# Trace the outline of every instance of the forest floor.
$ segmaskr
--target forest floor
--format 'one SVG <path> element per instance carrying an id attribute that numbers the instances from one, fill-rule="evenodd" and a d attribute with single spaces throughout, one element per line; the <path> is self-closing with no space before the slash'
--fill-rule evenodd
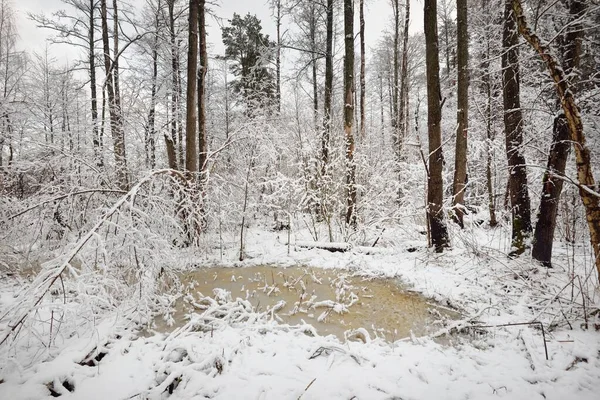
<path id="1" fill-rule="evenodd" d="M 374 252 L 359 248 L 344 252 L 287 247 L 287 233 L 258 229 L 250 230 L 247 237 L 245 262 L 234 262 L 239 251 L 231 240 L 222 258 L 201 257 L 192 263 L 189 258 L 182 263 L 242 267 L 261 265 L 291 266 L 298 265 L 347 271 L 369 276 L 399 278 L 413 290 L 462 313 L 460 319 L 447 321 L 433 335 L 386 341 L 364 328 L 361 341 L 341 341 L 333 335 L 319 336 L 307 325 L 287 325 L 254 310 L 241 300 L 208 303 L 204 312 L 192 316 L 190 322 L 169 333 L 149 335 L 132 329 L 117 315 L 99 322 L 93 335 L 69 339 L 49 353 L 45 360 L 28 366 L 19 351 L 14 352 L 6 365 L 0 367 L 0 399 L 38 399 L 52 396 L 73 399 L 440 399 L 597 399 L 600 374 L 600 316 L 592 311 L 600 308 L 600 292 L 583 243 L 579 255 L 570 255 L 564 243 L 557 246 L 554 269 L 538 268 L 527 256 L 513 261 L 506 257 L 507 232 L 473 227 L 453 235 L 453 247 L 442 254 L 434 254 L 424 247 L 425 237 L 387 229 Z M 12 280 L 4 279 L 0 281 L 0 310 L 10 304 L 19 286 Z M 587 330 L 579 308 L 583 307 L 573 274 L 585 278 Z M 293 239 L 308 241 L 311 235 L 297 233 Z M 442 342 L 431 337 L 448 334 Z M 532 321 L 541 321 L 546 329 L 542 329 Z"/>

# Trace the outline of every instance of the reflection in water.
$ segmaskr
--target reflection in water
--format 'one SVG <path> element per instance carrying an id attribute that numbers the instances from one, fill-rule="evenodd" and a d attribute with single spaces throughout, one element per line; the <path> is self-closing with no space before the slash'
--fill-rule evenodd
<path id="1" fill-rule="evenodd" d="M 396 279 L 377 279 L 354 276 L 346 271 L 299 267 L 287 268 L 267 266 L 232 268 L 221 267 L 200 269 L 182 276 L 186 295 L 177 302 L 173 318 L 176 323 L 169 328 L 162 318 L 156 318 L 156 331 L 166 332 L 184 324 L 189 313 L 202 311 L 193 308 L 194 299 L 208 296 L 223 301 L 239 298 L 249 301 L 257 312 L 272 311 L 274 318 L 281 322 L 290 324 L 309 323 L 322 335 L 334 334 L 343 341 L 346 331 L 364 327 L 372 337 L 379 336 L 391 341 L 410 336 L 411 332 L 418 336 L 432 332 L 432 324 L 441 319 L 452 318 L 455 314 L 430 302 L 422 296 L 403 290 Z"/>

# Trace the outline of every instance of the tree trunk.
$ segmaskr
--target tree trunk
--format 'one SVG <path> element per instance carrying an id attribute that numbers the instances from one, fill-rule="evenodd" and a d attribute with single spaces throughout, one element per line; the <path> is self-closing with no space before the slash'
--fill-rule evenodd
<path id="1" fill-rule="evenodd" d="M 403 43 L 401 67 L 402 69 L 400 80 L 400 93 L 398 117 L 398 130 L 399 134 L 398 149 L 401 158 L 402 156 L 404 139 L 408 133 L 408 117 L 407 119 L 408 111 L 408 45 L 410 16 L 410 1 L 406 1 L 405 16 L 403 36 Z"/>
<path id="2" fill-rule="evenodd" d="M 194 180 L 194 173 L 198 171 L 197 124 L 197 111 L 196 106 L 197 84 L 198 41 L 198 4 L 199 0 L 189 0 L 189 38 L 188 49 L 187 72 L 186 111 L 186 153 L 185 167 L 187 179 Z"/>
<path id="3" fill-rule="evenodd" d="M 276 15 L 277 41 L 276 64 L 276 96 L 277 110 L 279 114 L 281 111 L 281 22 L 282 18 L 281 13 L 281 0 L 276 0 Z"/>
<path id="4" fill-rule="evenodd" d="M 180 120 L 180 72 L 178 48 L 176 41 L 174 6 L 175 0 L 166 0 L 168 9 L 169 21 L 169 28 L 171 51 L 171 110 L 170 133 L 170 140 L 166 140 L 167 148 L 167 153 L 170 168 L 177 169 L 183 165 L 183 150 L 182 143 L 178 139 L 178 124 Z M 172 161 L 169 146 L 173 147 L 174 158 Z M 179 158 L 177 150 L 179 144 Z"/>
<path id="5" fill-rule="evenodd" d="M 148 114 L 148 135 L 146 144 L 149 164 L 150 168 L 154 169 L 156 165 L 155 148 L 155 140 L 156 133 L 155 126 L 156 104 L 157 81 L 158 71 L 158 47 L 160 22 L 159 15 L 161 8 L 161 0 L 158 0 L 157 8 L 155 18 L 155 31 L 152 52 L 152 75 L 150 108 Z"/>
<path id="6" fill-rule="evenodd" d="M 332 92 L 333 90 L 333 6 L 334 0 L 327 0 L 326 21 L 327 19 L 326 36 L 326 49 L 325 72 L 324 105 L 322 147 L 321 157 L 322 167 L 321 175 L 326 176 L 328 172 L 329 154 L 329 148 L 331 125 Z"/>
<path id="7" fill-rule="evenodd" d="M 427 215 L 431 233 L 431 241 L 436 252 L 442 252 L 444 247 L 449 246 L 449 240 L 443 212 L 443 183 L 442 179 L 443 161 L 441 134 L 441 109 L 440 98 L 439 61 L 437 24 L 437 9 L 436 0 L 424 0 L 424 24 L 426 47 L 426 64 L 427 86 L 428 114 L 429 164 L 428 170 Z"/>
<path id="8" fill-rule="evenodd" d="M 527 244 L 527 239 L 532 233 L 530 202 L 527 181 L 526 162 L 521 150 L 523 139 L 522 129 L 523 125 L 520 101 L 520 93 L 518 35 L 514 16 L 511 6 L 511 0 L 505 0 L 502 65 L 503 77 L 503 93 L 504 121 L 506 140 L 506 149 L 509 171 L 509 191 L 512 214 L 512 248 L 511 255 L 519 255 L 525 251 Z"/>
<path id="9" fill-rule="evenodd" d="M 106 75 L 106 88 L 108 96 L 108 105 L 110 117 L 111 132 L 113 139 L 117 185 L 123 190 L 128 190 L 127 168 L 122 115 L 122 111 L 120 107 L 120 101 L 115 78 L 118 74 L 118 65 L 115 59 L 111 61 L 108 31 L 107 12 L 106 0 L 101 0 L 101 12 L 102 34 Z M 116 14 L 117 10 L 113 10 L 115 20 L 118 18 Z M 117 35 L 117 31 L 113 34 Z"/>
<path id="10" fill-rule="evenodd" d="M 394 45 L 393 54 L 393 69 L 392 106 L 392 124 L 395 150 L 398 156 L 400 156 L 399 152 L 401 139 L 400 134 L 398 113 L 399 111 L 399 38 L 399 31 L 400 19 L 399 4 L 399 0 L 392 0 L 392 7 L 394 15 L 394 33 L 393 47 Z"/>
<path id="11" fill-rule="evenodd" d="M 365 52 L 365 31 L 364 8 L 364 0 L 360 0 L 359 7 L 360 29 L 360 58 L 361 56 L 360 65 L 360 136 L 363 140 L 365 138 L 366 124 L 365 108 L 366 106 L 365 102 L 366 102 L 366 85 Z"/>
<path id="12" fill-rule="evenodd" d="M 318 91 L 317 70 L 318 72 L 317 58 L 315 54 L 317 50 L 316 35 L 317 28 L 316 23 L 316 16 L 315 3 L 311 1 L 310 6 L 310 13 L 311 11 L 310 20 L 310 41 L 312 54 L 311 55 L 312 59 L 311 62 L 313 94 L 313 122 L 316 129 L 318 129 L 317 125 L 319 101 L 318 100 Z"/>
<path id="13" fill-rule="evenodd" d="M 543 176 L 541 201 L 538 215 L 538 219 L 535 228 L 532 251 L 532 257 L 536 260 L 540 261 L 544 266 L 551 267 L 551 261 L 554 233 L 556 225 L 556 218 L 559 200 L 563 185 L 563 181 L 561 178 L 564 174 L 570 146 L 569 139 L 569 133 L 566 119 L 563 113 L 555 118 L 553 130 L 553 138 L 549 155 L 547 169 Z"/>
<path id="14" fill-rule="evenodd" d="M 99 136 L 98 121 L 97 96 L 96 79 L 95 54 L 95 19 L 94 21 L 95 0 L 89 0 L 89 7 L 90 17 L 89 21 L 88 34 L 89 39 L 88 46 L 88 56 L 90 80 L 91 104 L 92 130 L 92 136 L 95 162 L 98 167 L 103 167 L 103 158 L 101 145 L 101 141 Z"/>
<path id="15" fill-rule="evenodd" d="M 575 101 L 573 84 L 566 78 L 565 73 L 551 53 L 547 45 L 543 43 L 539 37 L 529 29 L 520 0 L 512 0 L 512 6 L 515 13 L 520 33 L 540 56 L 546 65 L 550 75 L 554 82 L 567 122 L 570 138 L 574 145 L 579 191 L 586 213 L 586 220 L 589 228 L 591 245 L 594 252 L 596 268 L 600 282 L 600 197 L 592 171 L 590 150 L 587 146 L 580 113 Z"/>
<path id="16" fill-rule="evenodd" d="M 480 65 L 480 69 L 483 75 L 481 81 L 482 88 L 485 92 L 486 96 L 485 119 L 486 127 L 486 183 L 488 194 L 488 207 L 490 218 L 490 227 L 497 226 L 495 193 L 494 189 L 492 167 L 492 146 L 494 139 L 494 135 L 492 127 L 492 79 L 490 69 L 490 61 L 491 56 L 490 45 L 490 37 L 486 33 L 485 40 L 485 51 L 483 55 L 483 60 Z M 488 0 L 482 0 L 482 12 L 489 15 Z"/>
<path id="17" fill-rule="evenodd" d="M 542 192 L 537 222 L 535 227 L 532 251 L 532 257 L 541 262 L 543 266 L 551 267 L 551 261 L 554 235 L 558 205 L 563 185 L 562 175 L 564 174 L 569 152 L 569 131 L 564 113 L 554 119 L 553 139 L 550 149 L 546 171 L 543 178 Z M 576 82 L 577 74 L 570 74 L 574 69 L 579 67 L 579 59 L 581 51 L 581 44 L 584 34 L 583 28 L 580 20 L 585 13 L 587 7 L 584 1 L 578 0 L 571 0 L 570 5 L 570 17 L 569 26 L 564 39 L 564 47 L 562 53 L 565 54 L 563 66 L 566 75 L 571 81 L 572 91 L 576 90 Z"/>
<path id="18" fill-rule="evenodd" d="M 464 229 L 464 202 L 465 188 L 467 177 L 467 150 L 468 118 L 468 96 L 469 80 L 468 57 L 468 47 L 469 41 L 467 15 L 467 0 L 457 0 L 457 73 L 458 77 L 457 98 L 457 127 L 455 157 L 455 166 L 453 184 L 453 206 L 454 218 L 460 227 Z"/>
<path id="19" fill-rule="evenodd" d="M 199 42 L 200 56 L 200 73 L 198 73 L 197 91 L 198 101 L 198 127 L 199 149 L 198 157 L 199 161 L 198 170 L 201 174 L 201 180 L 207 178 L 203 175 L 207 172 L 207 164 L 208 148 L 206 126 L 206 79 L 208 68 L 208 59 L 206 37 L 205 12 L 205 0 L 199 0 L 198 19 Z"/>
<path id="20" fill-rule="evenodd" d="M 356 166 L 354 159 L 354 155 L 355 143 L 352 128 L 354 113 L 354 96 L 353 92 L 354 82 L 354 8 L 353 0 L 344 0 L 344 35 L 345 39 L 344 74 L 344 127 L 346 146 L 346 188 L 347 192 L 346 223 L 352 227 L 356 226 L 357 220 L 355 211 L 356 205 L 356 186 L 355 182 Z"/>

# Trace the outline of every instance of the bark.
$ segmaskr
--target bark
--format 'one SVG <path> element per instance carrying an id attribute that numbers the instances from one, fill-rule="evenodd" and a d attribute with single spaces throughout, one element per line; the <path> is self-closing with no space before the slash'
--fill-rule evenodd
<path id="1" fill-rule="evenodd" d="M 188 30 L 189 36 L 188 50 L 187 71 L 186 111 L 186 152 L 185 163 L 186 177 L 191 180 L 198 169 L 197 126 L 197 111 L 196 107 L 198 44 L 198 4 L 199 0 L 189 0 L 189 26 Z"/>
<path id="2" fill-rule="evenodd" d="M 503 96 L 504 120 L 506 143 L 506 150 L 509 172 L 509 192 L 512 215 L 512 244 L 513 250 L 510 255 L 518 255 L 523 253 L 527 246 L 527 238 L 531 236 L 532 229 L 531 216 L 526 167 L 526 162 L 521 150 L 523 142 L 523 135 L 522 130 L 523 126 L 522 113 L 520 102 L 520 92 L 518 36 L 515 19 L 511 6 L 511 0 L 505 0 L 502 65 L 503 75 Z"/>
<path id="3" fill-rule="evenodd" d="M 366 124 L 366 118 L 365 114 L 366 100 L 365 101 L 366 95 L 366 82 L 365 78 L 366 74 L 365 65 L 365 31 L 364 8 L 364 0 L 360 0 L 359 7 L 360 33 L 360 104 L 360 136 L 363 140 L 365 136 Z"/>
<path id="4" fill-rule="evenodd" d="M 437 25 L 437 9 L 436 0 L 424 0 L 424 24 L 426 47 L 427 100 L 428 104 L 428 131 L 429 145 L 427 207 L 427 215 L 430 228 L 432 244 L 436 252 L 442 252 L 444 247 L 450 245 L 443 210 L 443 183 L 442 179 L 443 159 L 441 135 L 441 115 L 438 42 Z"/>
<path id="5" fill-rule="evenodd" d="M 323 176 L 327 175 L 327 169 L 329 161 L 329 148 L 331 125 L 332 92 L 333 90 L 333 6 L 334 0 L 327 0 L 326 21 L 326 45 L 325 76 L 324 99 L 323 131 L 321 147 L 322 147 L 321 156 L 322 168 L 321 175 Z"/>
<path id="6" fill-rule="evenodd" d="M 570 147 L 568 142 L 569 136 L 567 122 L 563 113 L 554 119 L 553 139 L 550 149 L 548 160 L 547 169 L 544 175 L 542 185 L 542 192 L 537 222 L 535 227 L 532 251 L 532 257 L 541 262 L 543 266 L 551 267 L 551 262 L 554 234 L 556 226 L 556 219 L 560 196 L 562 191 L 563 181 L 560 177 L 564 174 Z M 579 67 L 579 60 L 581 52 L 581 45 L 584 33 L 580 20 L 588 9 L 585 1 L 577 0 L 571 0 L 569 10 L 570 17 L 569 26 L 564 38 L 562 52 L 564 56 L 563 68 L 572 85 L 572 90 L 576 89 L 577 74 L 571 74 L 573 70 Z"/>
<path id="7" fill-rule="evenodd" d="M 554 82 L 567 123 L 570 139 L 573 143 L 575 154 L 579 193 L 585 209 L 591 244 L 595 258 L 595 264 L 600 282 L 600 198 L 593 174 L 590 149 L 587 145 L 580 113 L 576 103 L 573 84 L 566 76 L 564 71 L 551 53 L 548 46 L 529 28 L 524 14 L 521 0 L 512 0 L 512 7 L 516 17 L 520 33 L 538 54 L 546 65 L 549 73 Z"/>
<path id="8" fill-rule="evenodd" d="M 410 1 L 406 1 L 405 12 L 405 16 L 403 36 L 403 42 L 401 66 L 402 70 L 400 80 L 400 97 L 398 121 L 399 126 L 398 130 L 399 134 L 398 149 L 400 156 L 402 156 L 403 142 L 408 132 L 408 120 L 407 116 L 408 112 L 408 45 L 410 16 Z"/>
<path id="9" fill-rule="evenodd" d="M 347 195 L 346 218 L 346 224 L 355 227 L 357 222 L 355 210 L 356 206 L 356 198 L 357 194 L 355 181 L 356 167 L 354 160 L 355 143 L 352 128 L 354 116 L 354 95 L 353 91 L 354 83 L 354 19 L 353 0 L 344 0 L 344 30 L 345 40 L 344 75 L 344 129 L 346 145 L 346 185 Z"/>
<path id="10" fill-rule="evenodd" d="M 117 82 L 118 84 L 118 65 L 115 60 L 111 60 L 108 30 L 107 11 L 106 0 L 101 0 L 101 13 L 102 35 L 106 76 L 106 89 L 108 96 L 108 105 L 110 117 L 111 135 L 112 133 L 115 162 L 117 185 L 121 190 L 128 190 L 129 185 L 127 175 L 126 155 L 124 137 L 122 110 L 121 110 Z M 112 10 L 115 14 L 113 18 L 117 19 L 117 10 Z M 114 43 L 119 43 L 116 38 Z M 119 32 L 114 32 L 115 36 Z"/>
<path id="11" fill-rule="evenodd" d="M 469 80 L 468 57 L 468 47 L 469 41 L 467 15 L 467 0 L 457 0 L 457 73 L 458 77 L 457 90 L 457 128 L 455 154 L 455 164 L 453 184 L 453 204 L 454 218 L 460 227 L 464 229 L 464 202 L 465 188 L 467 177 L 467 156 L 468 112 L 468 96 Z"/>

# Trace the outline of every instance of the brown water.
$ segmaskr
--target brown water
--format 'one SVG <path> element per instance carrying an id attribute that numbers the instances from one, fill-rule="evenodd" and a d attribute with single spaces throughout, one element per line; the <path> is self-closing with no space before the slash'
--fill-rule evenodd
<path id="1" fill-rule="evenodd" d="M 266 266 L 239 268 L 228 268 L 220 267 L 200 269 L 182 276 L 186 294 L 197 299 L 206 296 L 223 300 L 240 298 L 248 300 L 257 312 L 272 310 L 275 306 L 274 317 L 284 323 L 292 324 L 309 323 L 322 335 L 335 334 L 340 340 L 345 340 L 345 332 L 364 327 L 372 338 L 379 336 L 391 341 L 410 336 L 411 332 L 418 336 L 433 332 L 441 327 L 435 323 L 441 319 L 456 317 L 457 314 L 437 305 L 420 295 L 409 292 L 402 288 L 399 281 L 394 279 L 377 279 L 354 276 L 346 271 L 296 267 L 286 268 Z M 203 312 L 194 309 L 190 302 L 178 300 L 174 315 L 175 325 L 168 328 L 161 317 L 156 320 L 156 331 L 167 332 L 186 323 L 185 316 L 191 312 Z M 282 308 L 282 299 L 286 303 Z"/>

